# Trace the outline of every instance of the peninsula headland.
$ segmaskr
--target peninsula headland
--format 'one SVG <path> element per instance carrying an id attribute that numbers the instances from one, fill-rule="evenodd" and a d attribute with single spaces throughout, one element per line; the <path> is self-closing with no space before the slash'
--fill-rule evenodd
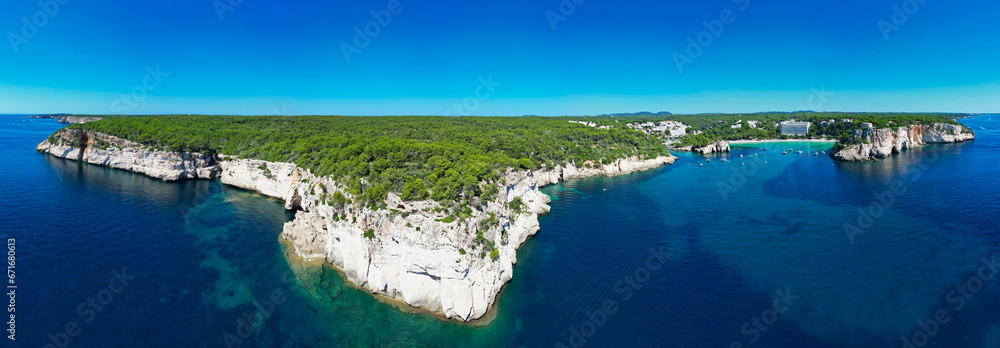
<path id="1" fill-rule="evenodd" d="M 660 141 L 633 130 L 594 130 L 558 119 L 538 118 L 360 117 L 269 117 L 165 116 L 111 119 L 66 127 L 38 145 L 37 150 L 54 156 L 136 172 L 164 180 L 211 179 L 282 200 L 286 209 L 296 211 L 294 220 L 284 224 L 282 235 L 302 257 L 324 259 L 341 270 L 351 282 L 372 292 L 464 322 L 484 317 L 505 283 L 512 278 L 517 249 L 539 229 L 537 216 L 549 212 L 548 197 L 538 189 L 560 181 L 599 175 L 614 176 L 671 164 L 675 160 Z"/>
<path id="2" fill-rule="evenodd" d="M 832 158 L 845 161 L 869 161 L 928 143 L 974 140 L 973 132 L 955 121 L 955 115 L 861 114 L 802 114 L 696 115 L 639 115 L 584 117 L 511 117 L 173 116 L 59 116 L 71 124 L 37 145 L 37 151 L 58 157 L 135 172 L 168 181 L 192 179 L 214 180 L 281 200 L 296 216 L 284 225 L 281 237 L 290 242 L 301 257 L 325 260 L 342 271 L 348 281 L 366 290 L 464 322 L 484 317 L 504 286 L 512 277 L 518 248 L 539 229 L 538 216 L 549 212 L 549 198 L 539 188 L 562 181 L 593 176 L 616 176 L 675 163 L 668 149 L 706 154 L 729 151 L 729 141 L 780 139 L 837 139 Z M 783 119 L 791 119 L 817 121 L 815 127 L 795 128 L 800 134 L 782 134 Z"/>

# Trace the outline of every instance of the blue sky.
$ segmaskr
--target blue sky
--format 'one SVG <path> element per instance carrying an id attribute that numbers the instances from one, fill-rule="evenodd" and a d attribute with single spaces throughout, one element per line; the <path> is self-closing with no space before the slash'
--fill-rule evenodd
<path id="1" fill-rule="evenodd" d="M 997 1 L 883 0 L 799 1 L 723 0 L 642 1 L 570 0 L 452 1 L 363 1 L 181 0 L 166 2 L 93 0 L 43 0 L 0 3 L 0 30 L 7 40 L 0 44 L 0 113 L 99 113 L 322 114 L 373 115 L 399 114 L 570 115 L 663 110 L 677 113 L 770 111 L 777 110 L 999 112 L 1000 106 L 1000 26 L 994 25 L 1000 6 Z M 355 42 L 356 28 L 378 34 Z"/>

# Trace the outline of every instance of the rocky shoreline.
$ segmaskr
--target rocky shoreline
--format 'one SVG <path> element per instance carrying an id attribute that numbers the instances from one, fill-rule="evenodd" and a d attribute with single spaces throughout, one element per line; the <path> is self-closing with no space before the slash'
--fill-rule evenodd
<path id="1" fill-rule="evenodd" d="M 874 161 L 887 156 L 898 153 L 902 150 L 922 146 L 929 143 L 953 143 L 974 140 L 975 136 L 973 131 L 961 125 L 936 123 L 929 126 L 925 125 L 915 125 L 907 127 L 855 130 L 855 136 L 861 143 L 846 146 L 830 152 L 830 156 L 836 160 L 859 162 Z"/>
<path id="2" fill-rule="evenodd" d="M 297 211 L 294 220 L 284 224 L 281 236 L 292 244 L 298 254 L 307 259 L 323 259 L 340 269 L 351 282 L 374 293 L 460 321 L 470 321 L 483 317 L 496 301 L 501 289 L 511 278 L 518 248 L 539 229 L 538 216 L 549 212 L 549 197 L 540 191 L 541 187 L 562 181 L 600 175 L 615 176 L 672 164 L 677 157 L 665 156 L 649 159 L 633 158 L 618 160 L 611 164 L 576 166 L 571 164 L 544 171 L 507 171 L 498 185 L 498 199 L 481 203 L 465 217 L 456 219 L 432 201 L 405 201 L 390 193 L 384 209 L 377 209 L 340 204 L 330 198 L 337 194 L 354 198 L 334 180 L 318 176 L 291 163 L 280 163 L 196 153 L 162 151 L 103 134 L 66 130 L 55 134 L 38 145 L 37 151 L 59 157 L 126 170 L 169 181 L 191 179 L 219 179 L 225 184 L 256 192 L 282 200 L 286 209 Z M 491 256 L 486 245 L 497 251 Z"/>
<path id="3" fill-rule="evenodd" d="M 730 152 L 731 150 L 728 141 L 718 141 L 703 147 L 686 146 L 672 147 L 671 146 L 671 150 L 699 153 L 703 154 L 720 153 Z"/>
<path id="4" fill-rule="evenodd" d="M 87 116 L 55 115 L 38 115 L 36 116 L 29 116 L 26 118 L 33 119 L 56 119 L 60 123 L 76 124 L 83 123 L 98 121 L 103 119 L 99 117 Z"/>

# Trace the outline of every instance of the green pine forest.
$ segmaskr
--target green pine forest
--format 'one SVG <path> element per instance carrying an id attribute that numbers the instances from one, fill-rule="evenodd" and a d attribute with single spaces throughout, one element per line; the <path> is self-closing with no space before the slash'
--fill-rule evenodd
<path id="1" fill-rule="evenodd" d="M 967 116 L 963 114 L 926 113 L 851 113 L 829 112 L 775 112 L 770 113 L 736 114 L 710 114 L 655 116 L 631 116 L 623 118 L 607 118 L 604 123 L 613 123 L 612 119 L 617 119 L 621 122 L 675 121 L 689 125 L 688 132 L 698 131 L 702 134 L 685 137 L 675 145 L 702 147 L 719 140 L 782 139 L 790 139 L 795 137 L 782 135 L 776 124 L 792 119 L 803 122 L 813 122 L 809 134 L 803 138 L 819 138 L 836 139 L 841 146 L 855 143 L 859 141 L 854 135 L 854 130 L 862 129 L 862 123 L 872 123 L 874 128 L 902 127 L 920 123 L 924 124 L 941 123 L 958 124 L 956 117 Z M 760 121 L 758 128 L 752 128 L 745 121 Z M 729 127 L 742 120 L 743 126 L 736 129 Z M 830 120 L 836 121 L 823 126 L 821 122 Z M 852 119 L 850 123 L 840 122 L 844 119 Z"/>
<path id="2" fill-rule="evenodd" d="M 668 154 L 667 148 L 660 140 L 637 131 L 624 129 L 601 130 L 569 122 L 566 118 L 538 117 L 441 117 L 407 116 L 363 117 L 335 116 L 152 116 L 148 117 L 118 117 L 82 124 L 72 125 L 67 128 L 108 134 L 162 150 L 203 152 L 278 162 L 292 162 L 319 175 L 334 178 L 363 204 L 382 204 L 388 192 L 399 192 L 404 200 L 432 199 L 441 202 L 469 202 L 477 196 L 480 201 L 494 199 L 497 186 L 482 183 L 496 183 L 507 168 L 540 169 L 568 163 L 600 163 L 633 156 L 651 158 Z"/>
<path id="3" fill-rule="evenodd" d="M 690 126 L 687 132 L 698 131 L 703 133 L 681 138 L 677 145 L 703 146 L 719 140 L 764 139 L 786 139 L 773 124 L 790 119 L 814 122 L 808 137 L 837 139 L 840 146 L 857 142 L 853 134 L 865 122 L 873 123 L 875 128 L 906 126 L 917 123 L 955 123 L 960 114 L 948 114 L 776 112 L 747 114 L 650 115 L 572 117 L 459 117 L 415 116 L 285 116 L 80 115 L 103 117 L 101 121 L 72 125 L 66 128 L 109 134 L 154 148 L 171 151 L 191 151 L 279 162 L 292 162 L 317 174 L 335 179 L 363 204 L 381 205 L 389 192 L 399 193 L 404 200 L 432 199 L 439 202 L 468 202 L 492 200 L 496 195 L 496 183 L 508 168 L 537 170 L 570 163 L 587 166 L 634 156 L 650 158 L 669 154 L 661 136 L 629 129 L 626 125 L 639 122 L 678 121 Z M 740 121 L 761 121 L 759 127 L 730 128 Z M 567 121 L 580 120 L 613 127 L 604 130 Z M 830 119 L 838 121 L 825 126 L 819 124 Z M 843 119 L 853 119 L 851 123 L 839 122 Z"/>

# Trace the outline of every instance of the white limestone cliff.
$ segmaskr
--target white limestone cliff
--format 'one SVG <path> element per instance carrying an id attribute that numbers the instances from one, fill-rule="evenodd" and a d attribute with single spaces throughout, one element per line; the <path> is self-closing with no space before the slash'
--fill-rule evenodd
<path id="1" fill-rule="evenodd" d="M 49 140 L 43 141 L 35 150 L 51 154 L 55 156 L 140 173 L 155 178 L 172 181 L 185 179 L 214 178 L 221 172 L 221 168 L 213 156 L 199 153 L 161 151 L 144 147 L 139 144 L 97 133 L 93 134 L 70 130 L 53 134 L 54 143 Z"/>
<path id="2" fill-rule="evenodd" d="M 730 146 L 727 141 L 718 141 L 707 145 L 703 147 L 685 146 L 671 147 L 672 150 L 691 152 L 699 153 L 703 154 L 720 153 L 731 152 Z"/>
<path id="3" fill-rule="evenodd" d="M 98 121 L 103 119 L 99 117 L 79 116 L 64 116 L 59 119 L 59 123 L 77 124 Z"/>
<path id="4" fill-rule="evenodd" d="M 582 168 L 570 165 L 547 171 L 510 171 L 506 173 L 496 201 L 486 202 L 467 219 L 447 222 L 447 213 L 434 213 L 437 203 L 429 201 L 404 202 L 392 193 L 387 200 L 387 209 L 375 211 L 368 209 L 344 211 L 329 205 L 312 205 L 313 209 L 298 212 L 294 221 L 286 223 L 282 236 L 293 244 L 300 255 L 313 258 L 322 257 L 343 271 L 348 279 L 371 292 L 402 301 L 412 306 L 424 308 L 451 318 L 467 321 L 482 317 L 494 303 L 501 289 L 512 276 L 518 247 L 539 230 L 538 216 L 549 211 L 549 197 L 540 191 L 540 187 L 564 180 L 600 175 L 614 176 L 674 163 L 675 157 L 659 157 L 647 160 L 629 159 L 591 168 Z M 525 208 L 518 214 L 508 203 L 520 198 Z M 494 260 L 485 247 L 489 242 L 496 247 L 498 254 Z M 328 188 L 335 187 L 332 183 L 306 174 L 311 182 L 324 182 Z M 373 238 L 363 236 L 370 229 L 375 232 Z"/>
<path id="5" fill-rule="evenodd" d="M 694 151 L 704 154 L 731 152 L 730 147 L 728 142 L 724 141 L 718 141 L 701 148 L 694 148 Z"/>
<path id="6" fill-rule="evenodd" d="M 495 302 L 502 288 L 512 277 L 518 249 L 528 238 L 539 231 L 538 216 L 549 212 L 549 197 L 540 191 L 540 187 L 561 181 L 598 175 L 615 176 L 673 163 L 676 157 L 634 158 L 617 160 L 607 164 L 566 165 L 543 171 L 509 171 L 503 174 L 496 200 L 480 203 L 468 216 L 454 220 L 433 201 L 403 201 L 396 195 L 390 193 L 384 209 L 376 209 L 351 205 L 338 206 L 330 199 L 337 191 L 349 198 L 354 198 L 334 180 L 317 176 L 292 164 L 189 153 L 181 153 L 144 149 L 141 145 L 105 135 L 66 130 L 39 144 L 38 151 L 65 158 L 128 170 L 166 180 L 197 179 L 219 179 L 225 184 L 257 192 L 284 201 L 287 209 L 297 211 L 293 221 L 285 223 L 281 236 L 292 244 L 298 254 L 308 259 L 324 259 L 341 270 L 352 283 L 373 293 L 391 298 L 459 320 L 468 321 L 483 317 Z M 495 247 L 496 255 L 491 255 L 488 245 Z M 522 205 L 510 204 L 518 199 Z"/>
<path id="7" fill-rule="evenodd" d="M 974 133 L 967 128 L 959 125 L 937 123 L 929 126 L 923 125 L 915 125 L 907 127 L 855 130 L 855 136 L 861 142 L 831 152 L 830 156 L 837 160 L 846 161 L 873 161 L 894 154 L 898 153 L 902 150 L 922 146 L 928 143 L 948 143 L 961 142 L 975 139 Z"/>
<path id="8" fill-rule="evenodd" d="M 103 118 L 99 117 L 89 116 L 83 116 L 61 115 L 37 115 L 35 116 L 27 116 L 27 118 L 32 119 L 56 119 L 60 123 L 64 123 L 75 124 L 91 122 L 102 120 Z"/>
<path id="9" fill-rule="evenodd" d="M 926 143 L 951 143 L 962 142 L 975 139 L 975 135 L 972 130 L 960 125 L 936 123 L 929 127 L 923 127 L 925 128 L 922 135 L 922 140 Z"/>

